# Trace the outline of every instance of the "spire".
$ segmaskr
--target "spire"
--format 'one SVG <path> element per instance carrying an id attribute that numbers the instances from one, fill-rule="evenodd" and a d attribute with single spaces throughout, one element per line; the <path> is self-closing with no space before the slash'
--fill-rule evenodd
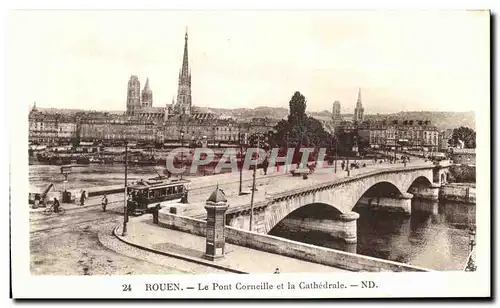
<path id="1" fill-rule="evenodd" d="M 358 108 L 362 106 L 361 94 L 361 90 L 362 89 L 358 88 L 357 101 L 356 107 L 358 107 Z"/>
<path id="2" fill-rule="evenodd" d="M 147 78 L 143 91 L 145 92 L 149 92 L 151 91 L 149 85 L 149 78 Z"/>
<path id="3" fill-rule="evenodd" d="M 188 62 L 188 37 L 187 28 L 186 26 L 185 41 L 184 52 L 183 59 L 181 76 L 186 77 L 187 77 L 189 73 Z"/>

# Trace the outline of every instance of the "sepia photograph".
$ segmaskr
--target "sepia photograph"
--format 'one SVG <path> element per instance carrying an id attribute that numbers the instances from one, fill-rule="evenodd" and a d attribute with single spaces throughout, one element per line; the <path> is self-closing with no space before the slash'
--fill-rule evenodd
<path id="1" fill-rule="evenodd" d="M 489 138 L 490 122 L 490 11 L 478 11 L 369 11 L 152 11 L 10 10 L 7 20 L 8 95 L 17 123 L 11 122 L 16 145 L 11 149 L 11 212 L 14 297 L 18 294 L 43 294 L 34 286 L 46 281 L 81 281 L 98 290 L 97 279 L 119 278 L 113 292 L 103 296 L 216 297 L 394 297 L 382 290 L 389 287 L 389 278 L 377 282 L 377 275 L 391 274 L 395 277 L 442 277 L 476 286 L 475 294 L 489 297 L 490 245 Z M 51 293 L 51 297 L 90 297 L 94 289 L 65 295 Z M 442 293 L 462 297 L 459 287 Z M 22 278 L 34 281 L 21 286 Z"/>

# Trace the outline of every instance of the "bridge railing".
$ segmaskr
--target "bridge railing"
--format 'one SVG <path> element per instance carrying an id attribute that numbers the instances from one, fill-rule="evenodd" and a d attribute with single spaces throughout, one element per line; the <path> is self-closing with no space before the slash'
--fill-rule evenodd
<path id="1" fill-rule="evenodd" d="M 367 177 L 385 173 L 390 173 L 404 171 L 413 171 L 418 170 L 429 169 L 435 167 L 431 164 L 423 164 L 419 165 L 414 165 L 405 167 L 403 166 L 395 166 L 383 168 L 378 169 L 365 172 L 358 172 L 363 169 L 356 169 L 356 171 L 349 176 L 335 178 L 327 180 L 323 182 L 297 188 L 290 190 L 284 189 L 283 191 L 271 193 L 266 196 L 266 199 L 269 201 L 275 200 L 296 194 L 305 193 L 310 191 L 328 187 L 328 186 L 361 179 Z"/>

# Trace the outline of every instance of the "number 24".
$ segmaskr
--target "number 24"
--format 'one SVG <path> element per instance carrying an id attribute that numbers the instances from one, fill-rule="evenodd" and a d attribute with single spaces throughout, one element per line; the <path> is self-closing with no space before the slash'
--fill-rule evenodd
<path id="1" fill-rule="evenodd" d="M 127 291 L 131 291 L 131 284 L 123 284 L 122 287 L 124 292 Z"/>

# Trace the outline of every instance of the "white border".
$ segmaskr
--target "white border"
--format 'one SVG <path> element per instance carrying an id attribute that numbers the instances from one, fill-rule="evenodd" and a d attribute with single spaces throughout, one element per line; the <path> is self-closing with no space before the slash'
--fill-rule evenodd
<path id="1" fill-rule="evenodd" d="M 277 282 L 281 280 L 302 280 L 318 278 L 318 274 L 283 275 L 213 276 L 178 276 L 150 277 L 146 276 L 106 277 L 43 277 L 29 276 L 29 237 L 28 214 L 24 207 L 16 207 L 15 204 L 25 204 L 28 160 L 25 148 L 27 136 L 27 127 L 25 102 L 16 102 L 14 93 L 7 93 L 6 99 L 8 111 L 3 113 L 8 123 L 5 131 L 9 131 L 10 145 L 11 164 L 12 222 L 12 246 L 13 294 L 15 298 L 51 297 L 104 298 L 126 297 L 119 289 L 120 284 L 129 282 L 139 286 L 146 281 L 176 281 L 190 284 L 194 281 L 205 282 L 216 279 L 222 281 L 265 280 Z M 370 290 L 364 291 L 326 292 L 319 290 L 306 292 L 301 295 L 309 297 L 337 296 L 342 297 L 426 297 L 487 296 L 490 279 L 489 212 L 486 208 L 491 204 L 489 197 L 490 148 L 489 143 L 489 107 L 481 106 L 477 113 L 477 127 L 478 145 L 477 156 L 478 166 L 477 220 L 478 230 L 477 257 L 478 271 L 474 273 L 453 273 L 447 272 L 425 273 L 372 273 L 335 275 L 334 280 L 368 279 L 372 277 L 380 286 L 376 291 Z M 202 1 L 184 1 L 180 3 L 170 3 L 167 7 L 160 1 L 141 1 L 140 9 L 160 8 L 167 9 L 240 9 L 244 8 L 271 9 L 279 8 L 294 9 L 310 9 L 391 8 L 441 8 L 454 9 L 491 7 L 496 2 L 482 1 L 455 1 L 448 3 L 427 0 L 414 3 L 402 3 L 395 1 L 378 1 L 377 5 L 367 1 L 353 1 L 331 4 L 327 1 L 287 1 L 285 7 L 278 1 L 252 1 L 250 5 L 240 5 L 223 1 L 213 1 L 209 4 Z M 15 3 L 15 8 L 55 8 L 106 9 L 118 7 L 107 1 L 91 0 L 68 3 L 59 1 L 46 1 L 42 4 L 35 1 L 19 1 Z M 296 297 L 298 292 L 261 292 L 239 293 L 212 293 L 205 295 L 183 293 L 182 297 L 193 298 L 198 296 L 207 297 L 286 297 Z M 146 293 L 138 291 L 132 293 L 132 297 L 178 297 L 178 294 Z M 119 1 L 119 9 L 138 9 L 137 1 Z M 8 174 L 8 167 L 0 170 L 3 177 Z M 1 185 L 4 189 L 8 187 L 6 181 Z M 53 294 L 54 289 L 63 290 Z M 480 102 L 470 102 L 476 106 Z M 8 190 L 3 195 L 8 196 Z"/>

